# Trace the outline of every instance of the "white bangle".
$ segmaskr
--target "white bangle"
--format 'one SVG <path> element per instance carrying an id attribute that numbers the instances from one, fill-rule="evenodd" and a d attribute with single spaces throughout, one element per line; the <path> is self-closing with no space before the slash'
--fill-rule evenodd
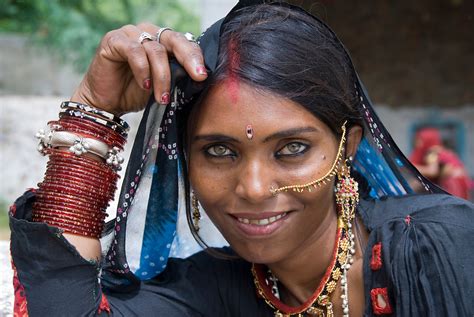
<path id="1" fill-rule="evenodd" d="M 85 153 L 91 153 L 96 155 L 105 160 L 106 164 L 111 165 L 116 170 L 121 170 L 121 164 L 124 162 L 124 158 L 119 155 L 120 149 L 117 147 L 108 148 L 110 147 L 105 143 L 96 139 L 83 137 L 67 131 L 46 131 L 42 129 L 36 133 L 36 138 L 39 139 L 38 151 L 44 155 L 47 154 L 47 148 L 68 147 L 69 151 L 79 156 Z"/>
<path id="2" fill-rule="evenodd" d="M 52 147 L 69 147 L 69 151 L 77 155 L 81 155 L 88 152 L 96 155 L 106 160 L 106 158 L 109 148 L 107 144 L 92 138 L 88 138 L 84 137 L 65 131 L 54 131 L 50 139 L 50 143 Z"/>

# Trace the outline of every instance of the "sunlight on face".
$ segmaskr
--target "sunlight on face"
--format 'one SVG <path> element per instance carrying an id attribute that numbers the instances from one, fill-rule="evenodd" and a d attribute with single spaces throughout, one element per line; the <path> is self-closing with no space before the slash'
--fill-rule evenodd
<path id="1" fill-rule="evenodd" d="M 190 119 L 189 153 L 189 173 L 192 186 L 203 208 L 236 252 L 248 261 L 268 264 L 302 252 L 307 244 L 318 238 L 336 218 L 332 182 L 310 193 L 281 193 L 273 197 L 269 188 L 309 182 L 324 175 L 330 168 L 336 156 L 339 141 L 326 125 L 301 106 L 289 100 L 276 95 L 258 91 L 243 83 L 239 85 L 238 98 L 229 95 L 225 82 L 214 87 Z M 246 137 L 249 124 L 253 129 L 253 138 Z"/>

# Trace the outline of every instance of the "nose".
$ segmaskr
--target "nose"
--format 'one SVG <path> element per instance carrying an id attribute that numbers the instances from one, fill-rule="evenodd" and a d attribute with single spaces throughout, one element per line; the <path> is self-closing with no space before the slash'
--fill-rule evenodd
<path id="1" fill-rule="evenodd" d="M 243 199 L 253 203 L 258 203 L 270 198 L 273 196 L 270 190 L 271 186 L 273 185 L 275 173 L 265 162 L 254 160 L 244 165 L 238 176 L 238 180 L 236 188 L 236 194 Z"/>

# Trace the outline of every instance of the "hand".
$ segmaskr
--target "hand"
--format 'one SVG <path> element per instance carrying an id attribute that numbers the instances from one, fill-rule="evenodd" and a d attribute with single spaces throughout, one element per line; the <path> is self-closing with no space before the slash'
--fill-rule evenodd
<path id="1" fill-rule="evenodd" d="M 86 74 L 70 100 L 97 107 L 120 116 L 128 112 L 138 111 L 144 108 L 151 94 L 153 88 L 157 102 L 164 105 L 170 102 L 170 77 L 169 57 L 174 56 L 194 81 L 204 81 L 207 77 L 203 57 L 200 47 L 195 43 L 188 41 L 183 34 L 169 30 L 163 31 L 160 38 L 160 43 L 146 39 L 141 45 L 138 38 L 143 31 L 155 36 L 160 27 L 147 23 L 136 25 L 126 25 L 119 29 L 108 32 L 103 38 Z"/>

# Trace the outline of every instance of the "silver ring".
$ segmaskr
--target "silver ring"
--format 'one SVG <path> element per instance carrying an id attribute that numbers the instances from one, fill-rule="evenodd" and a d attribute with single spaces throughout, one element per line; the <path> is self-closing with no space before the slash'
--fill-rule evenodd
<path id="1" fill-rule="evenodd" d="M 165 27 L 161 28 L 157 31 L 156 36 L 156 40 L 159 44 L 160 42 L 160 38 L 163 32 L 167 30 L 172 31 L 173 31 L 173 29 L 168 27 Z"/>
<path id="2" fill-rule="evenodd" d="M 146 40 L 150 40 L 151 41 L 153 40 L 153 36 L 149 33 L 147 32 L 142 32 L 139 37 L 138 40 L 140 44 L 144 44 L 142 43 Z"/>
<path id="3" fill-rule="evenodd" d="M 185 38 L 189 41 L 192 42 L 196 42 L 194 34 L 190 33 L 191 32 L 187 32 L 185 33 L 184 34 Z"/>

